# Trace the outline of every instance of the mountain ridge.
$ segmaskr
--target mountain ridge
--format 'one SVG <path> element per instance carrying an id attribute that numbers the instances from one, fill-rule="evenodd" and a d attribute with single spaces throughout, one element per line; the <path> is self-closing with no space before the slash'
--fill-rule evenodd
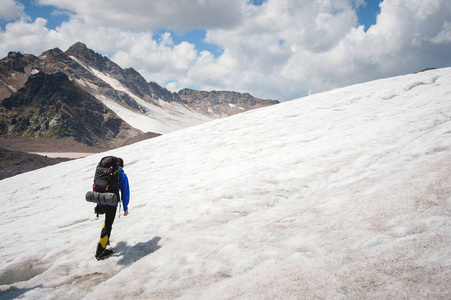
<path id="1" fill-rule="evenodd" d="M 199 92 L 191 90 L 184 90 L 182 98 L 179 93 L 173 93 L 153 82 L 147 82 L 138 71 L 132 68 L 123 69 L 109 58 L 89 49 L 84 43 L 78 42 L 63 51 L 58 48 L 49 49 L 38 56 L 33 55 L 10 52 L 6 58 L 0 60 L 0 101 L 7 106 L 0 106 L 0 122 L 2 129 L 2 134 L 29 135 L 33 128 L 19 132 L 12 122 L 10 109 L 13 102 L 21 98 L 16 95 L 24 87 L 29 79 L 36 74 L 41 72 L 48 75 L 61 73 L 66 75 L 71 82 L 98 100 L 104 106 L 116 113 L 117 117 L 138 131 L 124 130 L 123 135 L 128 135 L 132 139 L 136 137 L 136 132 L 162 134 L 170 132 L 218 118 L 232 115 L 244 111 L 278 103 L 276 100 L 261 100 L 246 94 L 235 93 L 232 100 L 230 92 L 222 92 L 221 101 L 217 101 L 218 98 L 207 96 L 219 92 L 202 92 L 203 97 L 199 98 Z M 109 135 L 102 139 L 96 139 L 78 136 L 77 140 L 93 145 L 97 143 L 108 143 L 114 146 L 119 146 L 124 140 L 116 141 Z M 34 97 L 29 89 L 26 93 L 20 92 L 22 96 Z M 96 135 L 100 137 L 103 133 L 100 130 Z M 42 124 L 36 124 L 39 128 L 42 132 Z M 243 101 L 236 101 L 241 97 Z M 240 106 L 233 104 L 237 102 Z"/>

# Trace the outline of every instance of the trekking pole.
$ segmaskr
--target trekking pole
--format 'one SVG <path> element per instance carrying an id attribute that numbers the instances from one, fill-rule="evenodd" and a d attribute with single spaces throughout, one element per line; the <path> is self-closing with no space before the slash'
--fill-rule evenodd
<path id="1" fill-rule="evenodd" d="M 121 208 L 122 198 L 119 202 L 119 213 L 118 217 L 120 218 L 120 214 Z"/>

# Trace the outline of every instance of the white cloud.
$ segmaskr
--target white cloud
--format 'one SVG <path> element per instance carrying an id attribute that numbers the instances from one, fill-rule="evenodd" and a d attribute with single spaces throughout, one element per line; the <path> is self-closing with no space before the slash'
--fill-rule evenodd
<path id="1" fill-rule="evenodd" d="M 252 7 L 246 12 L 247 16 L 241 25 L 232 30 L 224 29 L 210 30 L 207 35 L 207 41 L 221 45 L 234 60 L 234 65 L 238 67 L 237 71 L 225 75 L 234 79 L 226 88 L 234 88 L 241 91 L 247 91 L 251 87 L 251 92 L 262 97 L 281 98 L 276 95 L 283 95 L 283 99 L 299 97 L 307 92 L 310 88 L 309 75 L 304 73 L 312 73 L 311 67 L 318 68 L 314 66 L 308 66 L 312 55 L 317 54 L 312 58 L 323 57 L 322 53 L 329 51 L 335 46 L 346 36 L 347 32 L 357 24 L 357 17 L 349 1 L 325 1 L 319 2 L 280 0 L 265 2 L 261 7 Z M 306 80 L 297 81 L 304 77 Z M 310 59 L 306 62 L 306 58 Z"/>
<path id="2" fill-rule="evenodd" d="M 421 68 L 428 67 L 442 67 L 451 64 L 451 58 L 449 49 L 451 45 L 449 40 L 443 39 L 437 44 L 432 42 L 433 38 L 446 31 L 446 25 L 451 19 L 451 3 L 445 0 L 433 1 L 401 1 L 385 0 L 381 5 L 381 12 L 377 19 L 377 24 L 371 27 L 366 34 L 353 29 L 341 45 L 344 51 L 350 56 L 352 64 L 363 73 L 365 68 L 371 67 L 374 72 L 364 72 L 371 76 L 377 72 L 383 76 L 389 76 L 399 74 L 398 72 L 406 72 L 417 71 Z"/>
<path id="3" fill-rule="evenodd" d="M 231 27 L 240 20 L 241 16 L 240 11 L 241 0 L 220 1 L 212 0 L 155 0 L 151 1 L 143 0 L 124 1 L 120 0 L 79 0 L 75 1 L 69 0 L 38 0 L 41 5 L 52 5 L 62 9 L 73 11 L 75 13 L 74 18 L 82 19 L 88 24 L 92 26 L 101 26 L 125 28 L 131 30 L 154 30 L 160 28 L 166 28 L 176 30 L 187 30 L 198 28 Z"/>
<path id="4" fill-rule="evenodd" d="M 91 28 L 82 22 L 76 21 L 68 23 L 64 23 L 55 30 L 51 30 L 46 27 L 47 20 L 38 17 L 34 22 L 30 22 L 25 19 L 22 19 L 7 25 L 4 31 L 0 31 L 0 51 L 4 56 L 10 51 L 17 51 L 39 55 L 44 51 L 57 47 L 65 50 L 71 45 L 78 41 L 83 41 L 98 51 L 106 51 L 106 49 L 114 49 L 116 39 L 120 39 L 127 35 L 127 33 L 118 29 L 112 28 Z"/>
<path id="5" fill-rule="evenodd" d="M 120 49 L 114 55 L 112 59 L 120 65 L 124 67 L 128 67 L 132 66 L 150 81 L 155 81 L 161 84 L 174 78 L 178 79 L 186 77 L 189 70 L 195 62 L 197 58 L 197 52 L 191 43 L 183 42 L 175 46 L 169 34 L 165 34 L 161 40 L 157 41 L 153 40 L 151 34 L 144 33 L 142 34 L 131 34 L 124 38 L 120 43 L 116 44 L 116 48 Z"/>
<path id="6" fill-rule="evenodd" d="M 432 43 L 438 44 L 447 43 L 447 44 L 451 43 L 451 22 L 445 21 L 445 22 L 441 31 L 439 32 L 434 36 L 430 39 Z"/>
<path id="7" fill-rule="evenodd" d="M 1 52 L 6 54 L 9 51 L 20 51 L 33 53 L 37 49 L 42 50 L 50 44 L 46 42 L 52 39 L 52 32 L 45 27 L 47 20 L 38 17 L 34 22 L 31 23 L 23 19 L 7 25 L 5 31 L 0 31 L 0 48 Z"/>
<path id="8" fill-rule="evenodd" d="M 13 0 L 0 0 L 0 20 L 4 20 L 9 21 L 17 19 L 23 16 L 24 5 L 19 2 L 17 2 Z"/>
<path id="9" fill-rule="evenodd" d="M 443 67 L 451 65 L 451 3 L 447 0 L 384 0 L 376 23 L 365 32 L 363 26 L 359 26 L 355 6 L 364 5 L 362 1 L 344 0 L 303 1 L 293 0 L 267 0 L 260 6 L 251 5 L 245 0 L 221 1 L 206 0 L 162 1 L 100 1 L 39 0 L 41 4 L 54 5 L 59 9 L 72 11 L 70 20 L 54 30 L 47 29 L 44 18 L 30 22 L 22 19 L 10 24 L 0 34 L 0 50 L 3 55 L 12 50 L 18 50 L 38 54 L 50 48 L 59 47 L 63 50 L 78 41 L 82 41 L 95 51 L 110 53 L 113 60 L 123 67 L 134 67 L 149 81 L 155 81 L 170 88 L 196 87 L 207 90 L 232 90 L 250 93 L 258 97 L 282 100 L 293 99 L 304 95 L 369 80 L 417 71 L 427 67 Z M 162 28 L 180 30 L 203 28 L 207 31 L 205 42 L 215 44 L 223 50 L 221 55 L 216 57 L 210 52 L 197 49 L 195 45 L 188 42 L 175 42 L 169 31 L 155 36 L 153 31 Z"/>

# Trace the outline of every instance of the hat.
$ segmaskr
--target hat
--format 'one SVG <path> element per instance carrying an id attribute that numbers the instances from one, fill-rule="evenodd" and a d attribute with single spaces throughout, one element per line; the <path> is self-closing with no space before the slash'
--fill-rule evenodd
<path id="1" fill-rule="evenodd" d="M 118 158 L 118 162 L 119 166 L 123 168 L 124 167 L 124 163 L 122 158 Z"/>

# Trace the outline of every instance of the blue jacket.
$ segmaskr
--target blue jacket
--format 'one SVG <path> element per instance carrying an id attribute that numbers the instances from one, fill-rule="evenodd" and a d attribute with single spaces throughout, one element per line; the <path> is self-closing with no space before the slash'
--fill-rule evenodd
<path id="1" fill-rule="evenodd" d="M 121 167 L 119 167 L 120 175 L 119 185 L 119 189 L 121 193 L 121 198 L 123 203 L 124 211 L 128 211 L 128 206 L 130 198 L 130 192 L 128 178 L 124 171 Z M 100 204 L 98 205 L 104 206 L 109 206 L 107 204 Z M 115 205 L 114 205 L 116 207 L 119 205 L 117 204 Z M 110 206 L 112 206 L 114 206 L 113 205 L 109 205 Z"/>

